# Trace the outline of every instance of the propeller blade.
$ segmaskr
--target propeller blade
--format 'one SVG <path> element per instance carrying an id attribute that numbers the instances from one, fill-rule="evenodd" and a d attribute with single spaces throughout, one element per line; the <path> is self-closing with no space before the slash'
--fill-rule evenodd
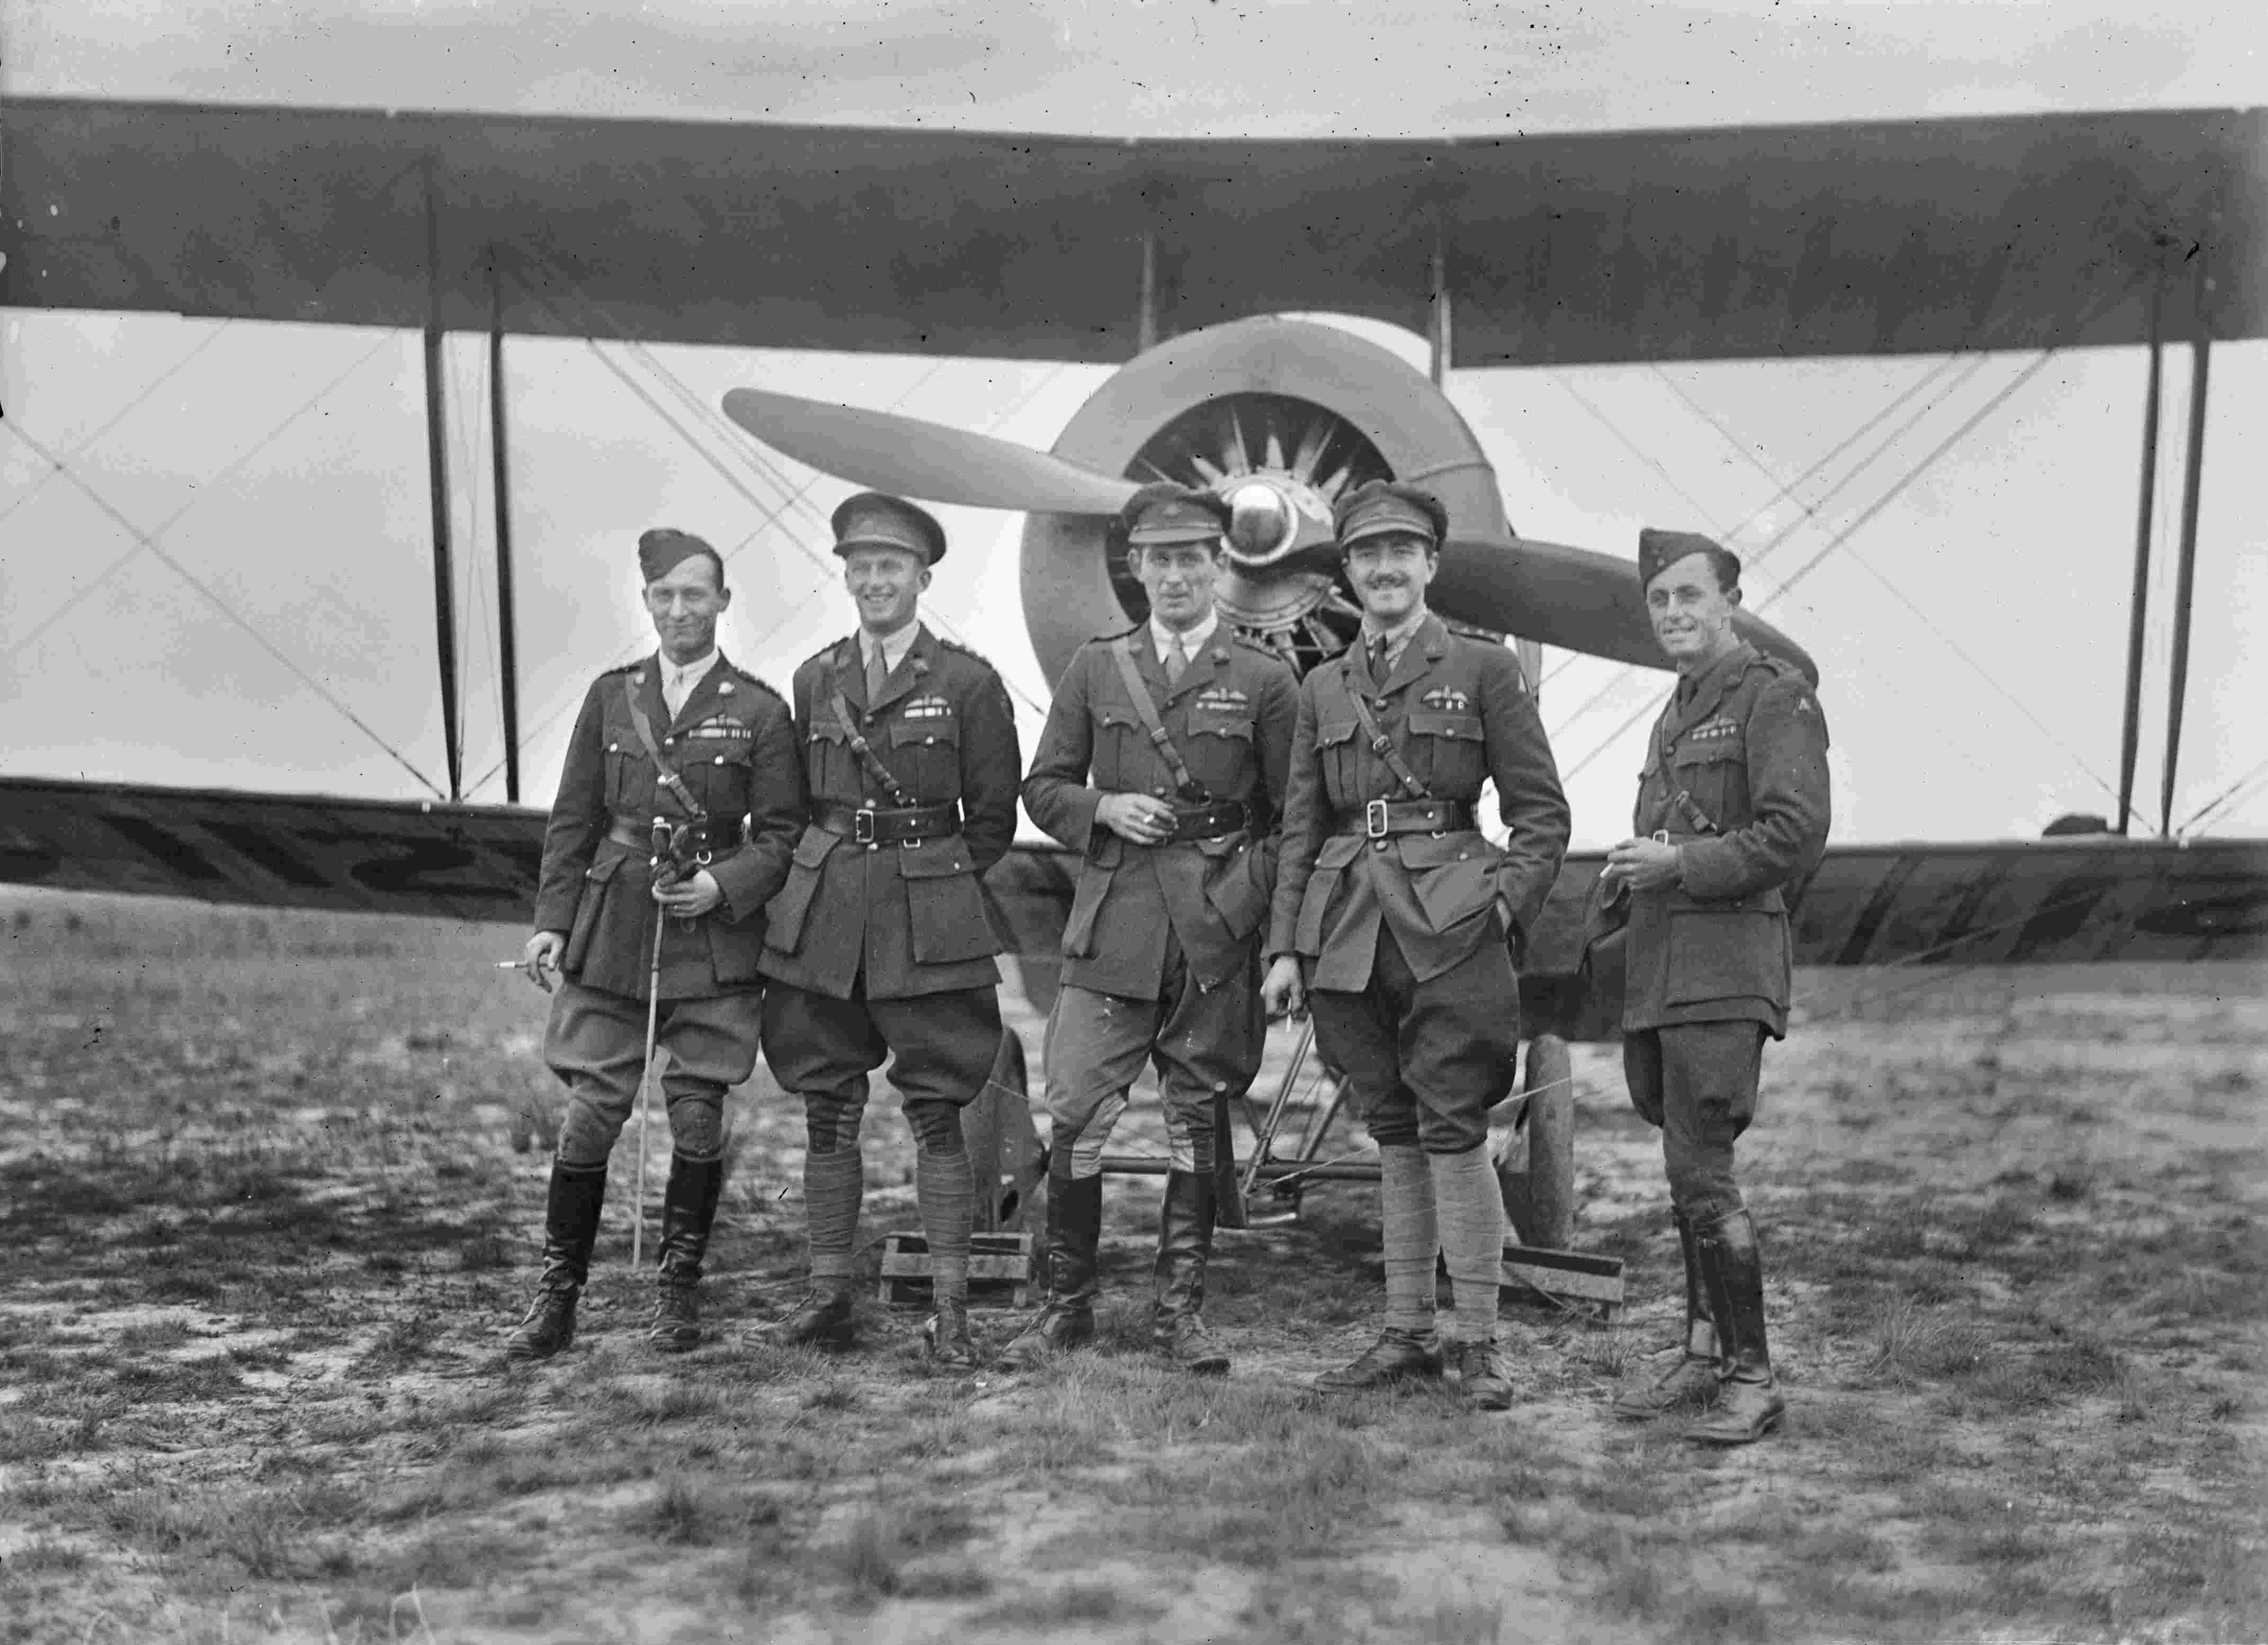
<path id="1" fill-rule="evenodd" d="M 1634 562 L 1587 549 L 1528 539 L 1498 541 L 1453 538 L 1445 547 L 1427 601 L 1447 615 L 1469 623 L 1617 662 L 1659 669 L 1670 666 L 1653 636 Z M 1802 648 L 1764 621 L 1738 610 L 1734 621 L 1740 635 L 1760 650 L 1788 659 L 1816 685 L 1817 667 Z"/>
<path id="2" fill-rule="evenodd" d="M 750 434 L 797 461 L 830 475 L 907 498 L 1016 511 L 1100 515 L 1114 514 L 1137 488 L 1136 482 L 1095 472 L 1031 447 L 910 417 L 740 387 L 724 395 L 724 412 Z"/>

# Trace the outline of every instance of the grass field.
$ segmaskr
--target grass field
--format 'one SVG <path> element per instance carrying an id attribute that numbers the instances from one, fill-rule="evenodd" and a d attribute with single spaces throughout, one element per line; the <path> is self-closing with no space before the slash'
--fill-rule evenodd
<path id="1" fill-rule="evenodd" d="M 1223 1237 L 1209 1313 L 1239 1356 L 1226 1383 L 1176 1381 L 1138 1351 L 1155 1182 L 1113 1185 L 1104 1349 L 1032 1378 L 931 1377 L 915 1355 L 917 1318 L 865 1305 L 866 1354 L 834 1359 L 716 1344 L 677 1361 L 642 1351 L 649 1287 L 630 1270 L 618 1188 L 576 1348 L 555 1365 L 505 1375 L 494 1351 L 526 1302 L 556 1101 L 536 1054 L 543 1000 L 482 961 L 516 951 L 514 931 L 21 894 L 0 900 L 6 987 L 0 995 L 0 1641 L 1211 1639 L 1251 1641 L 2268 1640 L 2268 975 L 2259 970 L 1807 976 L 1801 1023 L 1768 1057 L 1763 1115 L 1743 1157 L 1765 1244 L 1776 1353 L 1793 1408 L 1785 1435 L 1746 1451 L 1706 1454 L 1606 1415 L 1619 1377 L 1646 1374 L 1675 1337 L 1676 1262 L 1653 1138 L 1626 1108 L 1611 1050 L 1579 1047 L 1580 1244 L 1627 1259 L 1634 1308 L 1613 1330 L 1524 1306 L 1507 1310 L 1515 1407 L 1477 1418 L 1434 1392 L 1318 1405 L 1304 1381 L 1366 1342 L 1381 1298 L 1372 1189 L 1318 1188 L 1296 1223 Z M 799 1122 L 762 1076 L 734 1100 L 733 1168 L 707 1288 L 710 1318 L 734 1335 L 798 1291 Z M 868 1133 L 867 1233 L 914 1226 L 903 1123 L 879 1101 Z"/>

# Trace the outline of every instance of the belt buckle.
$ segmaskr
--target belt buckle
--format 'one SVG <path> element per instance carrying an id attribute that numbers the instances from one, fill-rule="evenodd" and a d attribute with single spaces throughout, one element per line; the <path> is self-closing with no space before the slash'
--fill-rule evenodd
<path id="1" fill-rule="evenodd" d="M 1366 837 L 1374 840 L 1388 837 L 1389 820 L 1387 800 L 1375 799 L 1366 803 L 1365 810 L 1365 832 Z"/>
<path id="2" fill-rule="evenodd" d="M 859 808 L 853 812 L 853 843 L 873 845 L 877 841 L 875 813 L 871 808 Z"/>

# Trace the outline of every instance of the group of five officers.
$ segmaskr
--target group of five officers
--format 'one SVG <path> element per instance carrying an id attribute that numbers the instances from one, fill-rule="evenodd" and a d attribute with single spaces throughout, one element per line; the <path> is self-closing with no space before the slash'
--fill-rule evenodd
<path id="1" fill-rule="evenodd" d="M 1045 1304 L 997 1357 L 1008 1369 L 1032 1369 L 1094 1337 L 1105 1144 L 1145 1064 L 1154 1063 L 1170 1147 L 1149 1316 L 1157 1352 L 1191 1373 L 1226 1373 L 1230 1357 L 1202 1317 L 1227 1112 L 1259 1071 L 1268 1016 L 1311 1012 L 1322 1057 L 1344 1076 L 1379 1154 L 1387 1314 L 1374 1346 L 1316 1385 L 1337 1393 L 1449 1374 L 1469 1404 L 1503 1410 L 1515 1393 L 1496 1339 L 1506 1213 L 1488 1151 L 1488 1113 L 1512 1091 L 1520 1032 L 1517 971 L 1567 846 L 1571 816 L 1528 684 L 1508 649 L 1451 629 L 1425 603 L 1448 528 L 1440 503 L 1419 488 L 1374 481 L 1340 498 L 1333 523 L 1363 622 L 1352 644 L 1306 675 L 1225 623 L 1214 606 L 1228 510 L 1211 492 L 1152 484 L 1126 503 L 1112 539 L 1148 599 L 1139 627 L 1082 646 L 1062 677 L 1028 773 L 1003 681 L 985 660 L 932 634 L 917 610 L 947 543 L 927 512 L 879 493 L 850 497 L 832 520 L 859 628 L 797 669 L 791 704 L 718 653 L 715 628 L 731 599 L 720 555 L 696 536 L 656 529 L 638 552 L 659 651 L 593 683 L 575 730 L 548 832 L 527 973 L 556 994 L 544 1054 L 569 1096 L 550 1179 L 539 1289 L 506 1355 L 540 1361 L 571 1345 L 615 1142 L 638 1090 L 652 1026 L 671 1131 L 652 1345 L 680 1352 L 701 1341 L 696 1288 L 723 1176 L 723 1097 L 763 1059 L 805 1109 L 808 1294 L 750 1340 L 848 1348 L 863 1176 L 858 1135 L 871 1076 L 887 1059 L 916 1144 L 916 1196 L 934 1279 L 926 1352 L 947 1369 L 979 1364 L 966 1312 L 974 1193 L 961 1113 L 991 1079 L 1001 1037 L 995 940 L 977 881 L 1012 841 L 1018 806 L 1079 858 L 1044 1061 L 1049 1135 Z M 1818 859 L 1828 824 L 1825 723 L 1802 676 L 1738 637 L 1739 560 L 1705 537 L 1645 532 L 1639 572 L 1655 631 L 1680 679 L 1653 733 L 1632 838 L 1610 852 L 1603 879 L 1627 980 L 1624 1054 L 1633 1104 L 1662 1134 L 1688 1295 L 1683 1358 L 1662 1377 L 1616 1399 L 1626 1418 L 1703 1405 L 1691 1438 L 1739 1443 L 1767 1433 L 1784 1411 L 1765 1348 L 1761 1263 L 1733 1172 L 1733 1143 L 1753 1116 L 1763 1039 L 1785 1034 L 1791 966 L 1787 911 Z M 1481 833 L 1478 807 L 1492 785 L 1504 846 Z M 1450 1316 L 1436 1320 L 1436 1261 L 1451 1279 Z"/>

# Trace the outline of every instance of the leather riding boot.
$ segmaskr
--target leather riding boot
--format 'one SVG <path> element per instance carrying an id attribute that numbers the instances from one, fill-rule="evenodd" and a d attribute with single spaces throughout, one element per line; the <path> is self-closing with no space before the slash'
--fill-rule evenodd
<path id="1" fill-rule="evenodd" d="M 1500 1347 L 1492 1340 L 1483 1342 L 1454 1341 L 1445 1345 L 1446 1367 L 1457 1374 L 1460 1395 L 1465 1403 L 1481 1410 L 1499 1411 L 1511 1407 L 1514 1392 L 1506 1372 Z"/>
<path id="2" fill-rule="evenodd" d="M 1211 1173 L 1175 1171 L 1169 1172 L 1160 1208 L 1159 1248 L 1153 1269 L 1152 1341 L 1156 1348 L 1180 1369 L 1199 1375 L 1224 1375 L 1230 1368 L 1229 1355 L 1206 1329 L 1202 1316 L 1205 1274 L 1217 1215 L 1216 1179 Z"/>
<path id="3" fill-rule="evenodd" d="M 1720 1343 L 1720 1377 L 1715 1405 L 1684 1433 L 1690 1442 L 1742 1445 L 1761 1438 L 1779 1422 L 1786 1407 L 1771 1371 L 1766 1340 L 1761 1259 L 1751 1218 L 1745 1208 L 1696 1231 L 1703 1272 Z"/>
<path id="4" fill-rule="evenodd" d="M 1685 1327 L 1681 1360 L 1649 1384 L 1618 1392 L 1610 1407 L 1616 1417 L 1630 1421 L 1646 1421 L 1682 1403 L 1704 1404 L 1714 1396 L 1719 1379 L 1717 1336 L 1691 1223 L 1682 1210 L 1672 1209 L 1684 1269 L 1686 1301 Z"/>
<path id="5" fill-rule="evenodd" d="M 724 1177 L 723 1161 L 693 1161 L 674 1152 L 663 1202 L 656 1307 L 647 1340 L 657 1352 L 687 1352 L 699 1345 L 698 1281 Z"/>
<path id="6" fill-rule="evenodd" d="M 529 1362 L 550 1358 L 571 1345 L 575 1333 L 577 1300 L 587 1280 L 589 1259 L 597 1235 L 607 1178 L 607 1167 L 573 1168 L 554 1160 L 548 1190 L 543 1261 L 536 1295 L 525 1319 L 507 1340 L 503 1352 L 512 1362 Z"/>
<path id="7" fill-rule="evenodd" d="M 973 1370 L 981 1364 L 970 1333 L 966 1296 L 938 1298 L 935 1314 L 924 1324 L 924 1335 L 930 1362 L 943 1369 Z"/>
<path id="8" fill-rule="evenodd" d="M 1319 1392 L 1334 1394 L 1354 1393 L 1389 1386 L 1402 1382 L 1438 1377 L 1444 1368 L 1440 1338 L 1432 1331 L 1420 1333 L 1389 1326 L 1373 1346 L 1348 1365 L 1320 1376 L 1313 1384 Z"/>
<path id="9" fill-rule="evenodd" d="M 1050 1171 L 1047 1222 L 1049 1239 L 1047 1300 L 1035 1318 L 1001 1351 L 998 1362 L 1005 1370 L 1028 1370 L 1094 1338 L 1094 1308 L 1102 1207 L 1102 1178 L 1071 1178 L 1065 1153 L 1063 1171 Z"/>

